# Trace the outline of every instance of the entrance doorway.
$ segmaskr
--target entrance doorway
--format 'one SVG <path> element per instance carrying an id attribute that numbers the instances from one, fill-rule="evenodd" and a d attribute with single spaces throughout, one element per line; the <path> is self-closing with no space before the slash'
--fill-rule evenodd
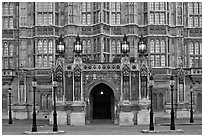
<path id="1" fill-rule="evenodd" d="M 91 119 L 108 119 L 112 120 L 114 117 L 114 95 L 112 89 L 107 85 L 102 83 L 97 85 L 92 89 L 90 96 L 91 114 Z"/>

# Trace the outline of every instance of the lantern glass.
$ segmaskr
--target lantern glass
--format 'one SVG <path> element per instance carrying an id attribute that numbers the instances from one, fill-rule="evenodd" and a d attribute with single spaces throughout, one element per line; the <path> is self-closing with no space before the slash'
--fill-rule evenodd
<path id="1" fill-rule="evenodd" d="M 9 87 L 8 92 L 11 93 L 11 88 L 10 89 Z"/>
<path id="2" fill-rule="evenodd" d="M 174 86 L 175 82 L 173 76 L 171 76 L 170 81 L 170 85 L 173 86 Z"/>
<path id="3" fill-rule="evenodd" d="M 77 41 L 74 46 L 75 46 L 75 52 L 77 53 L 81 53 L 82 51 L 82 46 L 80 42 L 78 41 Z"/>
<path id="4" fill-rule="evenodd" d="M 139 51 L 142 53 L 146 52 L 147 49 L 146 44 L 144 44 L 143 42 L 139 44 Z"/>
<path id="5" fill-rule="evenodd" d="M 34 79 L 32 82 L 32 87 L 37 87 L 37 83 Z"/>
<path id="6" fill-rule="evenodd" d="M 129 43 L 126 41 L 125 40 L 122 44 L 122 52 L 125 53 L 129 52 Z"/>
<path id="7" fill-rule="evenodd" d="M 53 81 L 52 84 L 53 87 L 57 87 L 57 81 Z"/>
<path id="8" fill-rule="evenodd" d="M 149 83 L 150 86 L 153 86 L 154 85 L 153 76 L 150 76 Z"/>
<path id="9" fill-rule="evenodd" d="M 57 52 L 62 53 L 65 51 L 65 47 L 64 43 L 60 42 L 57 46 Z"/>

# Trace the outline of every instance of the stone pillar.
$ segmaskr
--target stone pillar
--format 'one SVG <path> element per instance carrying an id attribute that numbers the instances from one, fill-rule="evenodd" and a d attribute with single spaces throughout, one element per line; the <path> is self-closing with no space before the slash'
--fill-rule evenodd
<path id="1" fill-rule="evenodd" d="M 134 125 L 134 120 L 133 122 L 134 117 L 134 113 L 132 111 L 132 104 L 129 102 L 123 102 L 119 104 L 120 109 L 119 118 L 119 125 L 123 125 L 121 126 L 128 125 Z"/>
<path id="2" fill-rule="evenodd" d="M 85 125 L 85 111 L 84 113 L 85 109 L 84 111 L 85 107 L 85 102 L 78 101 L 74 101 L 72 105 L 72 111 L 70 117 L 70 125 L 83 126 Z"/>

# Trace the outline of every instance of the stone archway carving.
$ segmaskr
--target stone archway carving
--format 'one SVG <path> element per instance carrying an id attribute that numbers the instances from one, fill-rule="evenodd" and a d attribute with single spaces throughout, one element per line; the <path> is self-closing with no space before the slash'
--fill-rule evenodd
<path id="1" fill-rule="evenodd" d="M 88 87 L 86 92 L 85 93 L 85 98 L 89 98 L 91 92 L 93 88 L 99 84 L 101 84 L 101 83 L 105 84 L 111 88 L 114 94 L 115 103 L 116 102 L 118 102 L 119 101 L 118 90 L 117 90 L 115 85 L 108 81 L 104 80 L 99 80 L 95 81 L 88 86 L 90 87 Z"/>
<path id="2" fill-rule="evenodd" d="M 90 84 L 86 90 L 85 93 L 84 97 L 85 97 L 86 104 L 86 108 L 85 108 L 87 113 L 86 114 L 86 123 L 91 123 L 91 122 L 93 119 L 92 114 L 92 110 L 91 101 L 89 100 L 90 98 L 91 93 L 94 87 L 100 84 L 104 84 L 108 86 L 109 86 L 113 93 L 114 101 L 116 103 L 113 103 L 113 107 L 115 107 L 115 106 L 118 102 L 119 101 L 119 97 L 118 90 L 117 90 L 115 85 L 112 83 L 108 81 L 104 80 L 103 80 L 99 79 L 101 80 L 97 80 Z M 116 108 L 113 108 L 113 113 L 112 111 L 113 116 L 112 117 L 111 116 L 112 120 L 116 120 L 117 119 Z"/>

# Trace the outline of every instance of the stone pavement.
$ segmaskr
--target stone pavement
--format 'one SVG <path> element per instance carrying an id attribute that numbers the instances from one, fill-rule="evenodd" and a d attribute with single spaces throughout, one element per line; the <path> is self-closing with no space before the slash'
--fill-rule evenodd
<path id="1" fill-rule="evenodd" d="M 84 126 L 81 126 L 59 125 L 58 128 L 59 131 L 65 131 L 65 133 L 61 135 L 67 134 L 65 135 L 149 135 L 153 134 L 178 135 L 201 135 L 202 133 L 202 125 L 176 125 L 176 129 L 181 129 L 185 132 L 181 133 L 173 133 L 175 132 L 169 133 L 144 133 L 140 132 L 143 130 L 147 130 L 149 129 L 149 125 L 143 125 L 123 126 L 115 125 L 110 123 L 94 122 L 93 124 L 89 124 Z M 14 120 L 14 124 L 12 125 L 8 125 L 8 120 L 2 120 L 2 134 L 5 135 L 21 135 L 25 132 L 27 131 L 31 131 L 32 125 L 32 120 Z M 52 132 L 52 126 L 48 125 L 48 121 L 37 120 L 38 127 L 38 131 L 41 132 Z M 170 126 L 160 126 L 157 124 L 155 124 L 155 130 L 169 130 Z M 155 122 L 167 122 L 162 120 L 158 121 L 158 120 Z M 180 120 L 180 122 L 188 122 L 185 120 Z M 196 121 L 194 122 L 198 122 L 200 121 Z"/>

